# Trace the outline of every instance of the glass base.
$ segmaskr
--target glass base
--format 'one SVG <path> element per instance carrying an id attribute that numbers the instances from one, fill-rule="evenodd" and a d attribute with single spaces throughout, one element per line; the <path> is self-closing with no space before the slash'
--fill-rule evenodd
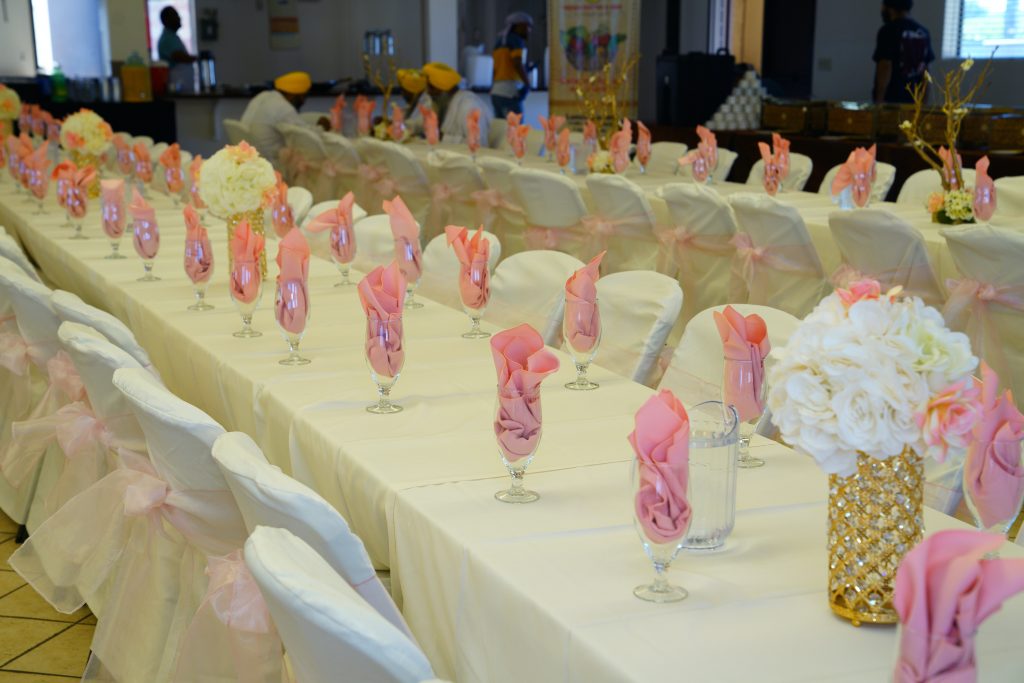
<path id="1" fill-rule="evenodd" d="M 214 306 L 204 302 L 197 302 L 187 307 L 187 310 L 200 311 L 205 311 L 212 310 L 215 308 Z"/>
<path id="2" fill-rule="evenodd" d="M 108 256 L 102 257 L 107 260 L 119 260 L 128 258 L 124 255 L 116 252 L 106 255 Z"/>
<path id="3" fill-rule="evenodd" d="M 82 240 L 89 239 L 88 237 L 80 233 L 76 233 L 69 238 L 69 239 L 74 240 Z"/>
<path id="4" fill-rule="evenodd" d="M 344 287 L 353 285 L 354 283 L 348 280 L 344 280 L 337 283 L 335 283 L 334 287 Z"/>
<path id="5" fill-rule="evenodd" d="M 633 590 L 633 594 L 639 599 L 655 603 L 669 603 L 682 601 L 688 597 L 688 592 L 682 587 L 666 584 L 660 585 L 656 583 L 638 586 Z"/>
<path id="6" fill-rule="evenodd" d="M 540 495 L 536 492 L 521 488 L 511 488 L 499 491 L 494 494 L 495 499 L 504 503 L 519 504 L 531 503 L 540 499 Z"/>
<path id="7" fill-rule="evenodd" d="M 472 330 L 462 334 L 462 338 L 469 339 L 485 339 L 491 337 L 491 333 L 479 330 Z"/>
<path id="8" fill-rule="evenodd" d="M 579 391 L 589 391 L 596 390 L 600 385 L 587 379 L 577 379 L 564 385 L 567 389 Z"/>
<path id="9" fill-rule="evenodd" d="M 403 408 L 399 405 L 386 401 L 388 402 L 379 402 L 369 406 L 366 409 L 367 412 L 375 414 L 393 414 L 402 412 Z"/>
<path id="10" fill-rule="evenodd" d="M 746 455 L 741 455 L 737 460 L 737 465 L 739 468 L 750 469 L 762 467 L 765 465 L 765 460 L 751 456 L 748 454 Z"/>
<path id="11" fill-rule="evenodd" d="M 244 338 L 254 338 L 262 336 L 262 332 L 260 332 L 251 328 L 243 328 L 243 329 L 233 333 L 233 337 Z"/>
<path id="12" fill-rule="evenodd" d="M 413 300 L 407 300 L 403 308 L 410 309 L 419 309 L 424 307 L 423 303 Z"/>
<path id="13" fill-rule="evenodd" d="M 159 281 L 162 279 L 149 273 L 148 273 L 143 276 L 137 279 L 137 281 L 142 282 L 148 282 Z"/>
<path id="14" fill-rule="evenodd" d="M 286 366 L 299 366 L 311 364 L 311 360 L 294 353 L 279 361 L 279 364 Z"/>

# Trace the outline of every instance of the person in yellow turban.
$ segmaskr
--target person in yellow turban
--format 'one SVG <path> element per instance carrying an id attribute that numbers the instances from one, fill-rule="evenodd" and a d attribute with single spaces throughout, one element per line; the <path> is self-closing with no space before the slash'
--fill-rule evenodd
<path id="1" fill-rule="evenodd" d="M 430 96 L 426 93 L 427 79 L 420 69 L 398 69 L 397 74 L 398 85 L 406 105 L 404 114 L 407 128 L 414 134 L 422 130 L 422 117 L 419 111 L 421 105 L 428 107 L 432 106 Z"/>
<path id="2" fill-rule="evenodd" d="M 260 93 L 249 102 L 240 120 L 250 128 L 252 139 L 247 140 L 256 147 L 260 154 L 273 163 L 278 170 L 284 170 L 279 158 L 284 143 L 284 136 L 277 130 L 278 125 L 284 123 L 307 127 L 313 126 L 299 115 L 299 111 L 305 102 L 313 83 L 310 76 L 307 72 L 295 71 L 280 76 L 273 81 L 274 88 Z M 321 117 L 316 124 L 325 130 L 330 130 L 330 121 L 325 117 Z"/>
<path id="3" fill-rule="evenodd" d="M 463 77 L 449 65 L 439 62 L 432 62 L 423 66 L 422 70 L 427 82 L 427 92 L 431 98 L 436 113 L 441 124 L 441 134 L 443 141 L 451 143 L 465 142 L 467 135 L 466 117 L 473 109 L 480 109 L 480 124 L 481 144 L 487 146 L 490 122 L 493 116 L 491 107 L 472 92 L 459 88 Z"/>

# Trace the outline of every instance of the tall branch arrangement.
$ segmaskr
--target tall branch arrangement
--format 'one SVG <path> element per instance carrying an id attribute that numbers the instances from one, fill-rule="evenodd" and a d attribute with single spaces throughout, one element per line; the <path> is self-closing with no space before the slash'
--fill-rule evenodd
<path id="1" fill-rule="evenodd" d="M 924 138 L 921 127 L 926 111 L 925 103 L 929 85 L 935 83 L 930 73 L 926 71 L 924 80 L 908 89 L 913 99 L 913 117 L 901 123 L 900 128 L 919 156 L 941 175 L 944 192 L 955 189 L 951 180 L 955 179 L 957 189 L 964 189 L 962 169 L 957 150 L 957 143 L 963 121 L 969 112 L 968 106 L 975 99 L 987 82 L 992 63 L 990 58 L 984 66 L 974 83 L 964 95 L 963 89 L 969 73 L 974 64 L 974 59 L 967 59 L 958 67 L 947 72 L 942 83 L 943 103 L 940 110 L 946 117 L 944 137 L 950 155 L 953 177 L 947 177 L 944 161 L 938 149 Z"/>
<path id="2" fill-rule="evenodd" d="M 601 70 L 580 81 L 577 85 L 575 93 L 582 106 L 584 116 L 594 122 L 597 128 L 599 144 L 606 150 L 611 134 L 618 129 L 623 114 L 622 105 L 618 97 L 619 90 L 632 76 L 639 62 L 639 55 L 636 54 L 627 59 L 620 69 L 616 69 L 614 62 L 606 63 Z"/>
<path id="3" fill-rule="evenodd" d="M 386 63 L 387 66 L 386 79 L 384 70 L 380 65 L 375 69 L 372 64 L 370 55 L 366 53 L 362 54 L 364 66 L 367 76 L 370 80 L 383 94 L 383 104 L 382 115 L 384 121 L 389 121 L 390 103 L 390 99 L 393 91 L 398 81 L 397 76 L 397 69 L 395 61 L 393 57 L 389 56 Z"/>

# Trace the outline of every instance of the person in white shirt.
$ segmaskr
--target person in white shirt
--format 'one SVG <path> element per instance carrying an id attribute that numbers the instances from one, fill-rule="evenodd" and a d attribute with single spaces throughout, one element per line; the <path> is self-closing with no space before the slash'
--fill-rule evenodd
<path id="1" fill-rule="evenodd" d="M 241 118 L 242 123 L 248 125 L 252 133 L 252 139 L 248 141 L 258 150 L 260 154 L 280 170 L 279 154 L 285 143 L 283 135 L 275 128 L 279 124 L 286 123 L 301 126 L 312 126 L 299 115 L 299 110 L 304 103 L 312 84 L 309 74 L 302 72 L 291 72 L 275 79 L 273 90 L 264 91 L 253 98 L 248 104 Z M 330 130 L 330 121 L 324 116 L 316 124 L 325 130 Z"/>
<path id="2" fill-rule="evenodd" d="M 459 88 L 462 78 L 458 73 L 448 65 L 438 62 L 425 64 L 422 70 L 427 79 L 427 92 L 430 96 L 432 104 L 440 122 L 442 141 L 446 143 L 463 143 L 467 138 L 466 116 L 474 109 L 479 109 L 481 113 L 479 122 L 481 146 L 487 146 L 490 122 L 493 116 L 490 106 L 473 93 Z"/>

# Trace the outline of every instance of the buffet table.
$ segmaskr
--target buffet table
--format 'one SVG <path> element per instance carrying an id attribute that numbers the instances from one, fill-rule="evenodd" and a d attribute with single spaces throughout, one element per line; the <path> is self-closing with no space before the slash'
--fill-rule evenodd
<path id="1" fill-rule="evenodd" d="M 501 505 L 492 494 L 507 485 L 491 427 L 495 378 L 488 343 L 459 337 L 469 324 L 464 314 L 433 302 L 405 314 L 408 360 L 394 395 L 405 411 L 391 416 L 370 415 L 363 410 L 375 394 L 362 354 L 363 318 L 354 287 L 334 288 L 338 276 L 332 264 L 314 259 L 310 269 L 311 320 L 301 351 L 314 362 L 300 369 L 280 366 L 286 348 L 269 313 L 273 297 L 269 281 L 254 322 L 261 339 L 235 339 L 241 321 L 227 295 L 226 230 L 220 221 L 207 222 L 218 262 L 206 299 L 217 308 L 204 314 L 185 310 L 193 295 L 183 269 L 184 226 L 179 213 L 164 196 L 152 198 L 163 237 L 154 273 L 163 280 L 144 284 L 140 260 L 109 261 L 96 205 L 84 224 L 89 241 L 73 241 L 53 200 L 46 215 L 33 216 L 34 204 L 14 195 L 11 182 L 0 182 L 0 223 L 17 236 L 48 280 L 115 314 L 132 328 L 170 388 L 232 430 L 246 431 L 260 443 L 270 461 L 317 490 L 345 515 L 378 566 L 391 568 L 394 594 L 439 676 L 458 681 L 886 681 L 895 652 L 895 628 L 853 627 L 830 614 L 826 601 L 825 504 L 827 480 L 810 460 L 765 439 L 754 444 L 767 467 L 739 472 L 736 530 L 720 553 L 683 553 L 672 567 L 671 580 L 689 589 L 690 598 L 672 606 L 636 601 L 630 590 L 654 574 L 632 525 L 627 462 L 633 457 L 626 439 L 635 412 L 652 390 L 597 368 L 590 375 L 603 386 L 593 393 L 574 393 L 561 388 L 575 374 L 567 356 L 544 390 L 545 434 L 526 481 L 542 498 L 530 506 Z M 983 680 L 1022 680 L 1024 672 L 1018 637 L 1024 623 L 1024 600 L 1017 598 L 984 625 L 977 645 Z M 931 511 L 925 516 L 929 531 L 964 525 Z M 1007 545 L 1005 556 L 1024 556 L 1024 549 Z"/>

